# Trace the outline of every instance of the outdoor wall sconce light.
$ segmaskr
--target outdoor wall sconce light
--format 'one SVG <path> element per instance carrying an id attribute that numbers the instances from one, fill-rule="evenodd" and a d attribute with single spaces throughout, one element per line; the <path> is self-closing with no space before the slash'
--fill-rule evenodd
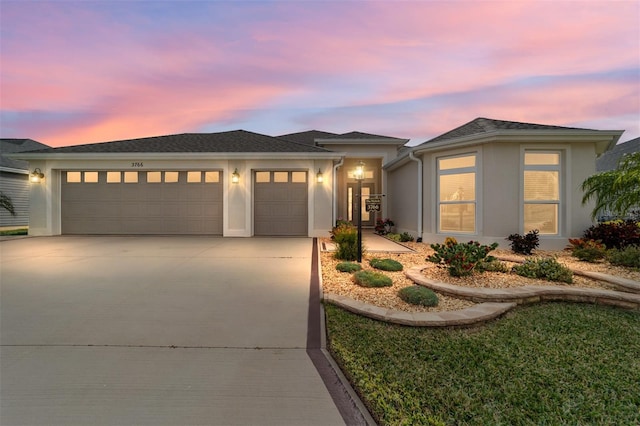
<path id="1" fill-rule="evenodd" d="M 239 180 L 240 176 L 237 168 L 236 167 L 233 173 L 232 172 L 231 179 L 232 183 L 239 183 Z"/>
<path id="2" fill-rule="evenodd" d="M 320 170 L 322 169 L 318 169 L 318 171 L 316 175 L 316 182 L 319 183 L 323 183 L 324 180 L 322 171 Z"/>
<path id="3" fill-rule="evenodd" d="M 30 175 L 30 181 L 33 183 L 40 183 L 41 181 L 44 177 L 44 175 L 39 168 L 36 168 Z"/>

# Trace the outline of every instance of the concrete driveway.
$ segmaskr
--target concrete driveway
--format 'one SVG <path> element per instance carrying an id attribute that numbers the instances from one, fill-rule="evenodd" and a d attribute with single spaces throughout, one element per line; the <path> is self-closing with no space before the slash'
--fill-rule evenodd
<path id="1" fill-rule="evenodd" d="M 0 243 L 1 268 L 0 319 L 0 424 L 122 424 L 185 425 L 189 424 L 322 425 L 344 424 L 343 418 L 307 352 L 312 240 L 304 238 L 260 238 L 248 239 L 193 237 L 61 237 L 24 238 Z"/>

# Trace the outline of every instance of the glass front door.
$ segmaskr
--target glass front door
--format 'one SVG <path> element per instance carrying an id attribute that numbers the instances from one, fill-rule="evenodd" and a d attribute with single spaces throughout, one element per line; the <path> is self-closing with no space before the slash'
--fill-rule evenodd
<path id="1" fill-rule="evenodd" d="M 375 212 L 367 212 L 365 206 L 365 201 L 370 198 L 371 194 L 374 194 L 374 184 L 370 183 L 362 183 L 362 197 L 358 197 L 358 183 L 347 183 L 347 220 L 351 222 L 356 226 L 358 222 L 358 208 L 360 207 L 362 214 L 362 226 L 373 227 L 375 223 Z M 358 203 L 358 198 L 361 198 L 360 203 Z"/>

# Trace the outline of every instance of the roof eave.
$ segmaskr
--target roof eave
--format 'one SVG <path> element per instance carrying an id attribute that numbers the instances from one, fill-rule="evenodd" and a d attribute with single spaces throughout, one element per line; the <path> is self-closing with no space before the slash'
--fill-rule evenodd
<path id="1" fill-rule="evenodd" d="M 14 153 L 6 155 L 11 158 L 26 160 L 98 160 L 121 159 L 130 159 L 134 156 L 136 160 L 142 159 L 147 160 L 165 160 L 169 158 L 180 160 L 240 160 L 269 159 L 318 159 L 337 160 L 343 157 L 345 153 L 326 151 L 328 152 L 237 152 L 191 152 L 187 153 L 179 152 L 168 152 L 164 153 L 150 152 L 96 153 Z"/>
<path id="2" fill-rule="evenodd" d="M 373 139 L 346 139 L 332 138 L 330 139 L 315 139 L 315 143 L 322 145 L 387 145 L 404 146 L 410 139 L 387 138 Z"/>
<path id="3" fill-rule="evenodd" d="M 29 174 L 29 170 L 14 168 L 10 167 L 0 166 L 0 171 L 9 173 L 22 174 Z"/>
<path id="4" fill-rule="evenodd" d="M 415 147 L 412 151 L 416 154 L 439 150 L 446 148 L 461 147 L 492 142 L 519 142 L 542 143 L 568 143 L 591 142 L 596 144 L 596 152 L 599 154 L 607 150 L 616 145 L 616 144 L 625 130 L 606 131 L 600 130 L 557 130 L 500 130 L 467 136 L 430 143 L 429 142 Z"/>

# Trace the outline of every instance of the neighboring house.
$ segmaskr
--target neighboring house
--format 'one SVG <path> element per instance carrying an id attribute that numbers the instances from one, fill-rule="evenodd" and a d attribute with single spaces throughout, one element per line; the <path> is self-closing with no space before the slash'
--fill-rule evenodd
<path id="1" fill-rule="evenodd" d="M 524 233 L 537 227 L 542 235 L 541 248 L 565 247 L 567 238 L 579 235 L 590 223 L 590 209 L 581 205 L 580 183 L 595 170 L 595 157 L 615 145 L 623 131 L 601 131 L 503 121 L 480 118 L 415 147 L 407 148 L 405 139 L 356 132 L 337 134 L 315 130 L 274 137 L 240 130 L 209 134 L 182 134 L 48 149 L 16 155 L 44 171 L 43 183 L 31 185 L 31 233 L 35 235 L 79 234 L 198 234 L 247 237 L 257 235 L 326 236 L 337 219 L 356 221 L 360 206 L 365 227 L 373 227 L 377 218 L 393 218 L 398 232 L 406 231 L 429 242 L 443 241 L 446 236 L 506 244 L 504 238 L 513 232 Z M 374 213 L 361 208 L 365 200 L 373 195 L 382 197 L 382 212 Z M 360 161 L 366 165 L 360 200 L 353 172 Z"/>
<path id="2" fill-rule="evenodd" d="M 640 152 L 640 137 L 615 145 L 611 150 L 610 150 L 599 156 L 596 160 L 596 172 L 615 170 L 618 166 L 618 164 L 623 155 Z"/>
<path id="3" fill-rule="evenodd" d="M 640 137 L 618 144 L 617 145 L 597 158 L 596 163 L 596 171 L 599 172 L 609 171 L 617 169 L 619 162 L 624 155 L 634 153 L 640 152 Z M 601 220 L 608 220 L 616 218 L 616 216 L 612 216 L 609 211 L 600 215 L 598 219 Z M 631 210 L 635 211 L 640 211 L 640 206 L 639 206 Z"/>
<path id="4" fill-rule="evenodd" d="M 30 139 L 0 139 L 0 191 L 11 199 L 16 215 L 11 215 L 6 209 L 0 209 L 0 227 L 6 227 L 29 226 L 29 164 L 27 161 L 10 158 L 4 154 L 36 150 L 46 148 L 49 146 Z"/>

